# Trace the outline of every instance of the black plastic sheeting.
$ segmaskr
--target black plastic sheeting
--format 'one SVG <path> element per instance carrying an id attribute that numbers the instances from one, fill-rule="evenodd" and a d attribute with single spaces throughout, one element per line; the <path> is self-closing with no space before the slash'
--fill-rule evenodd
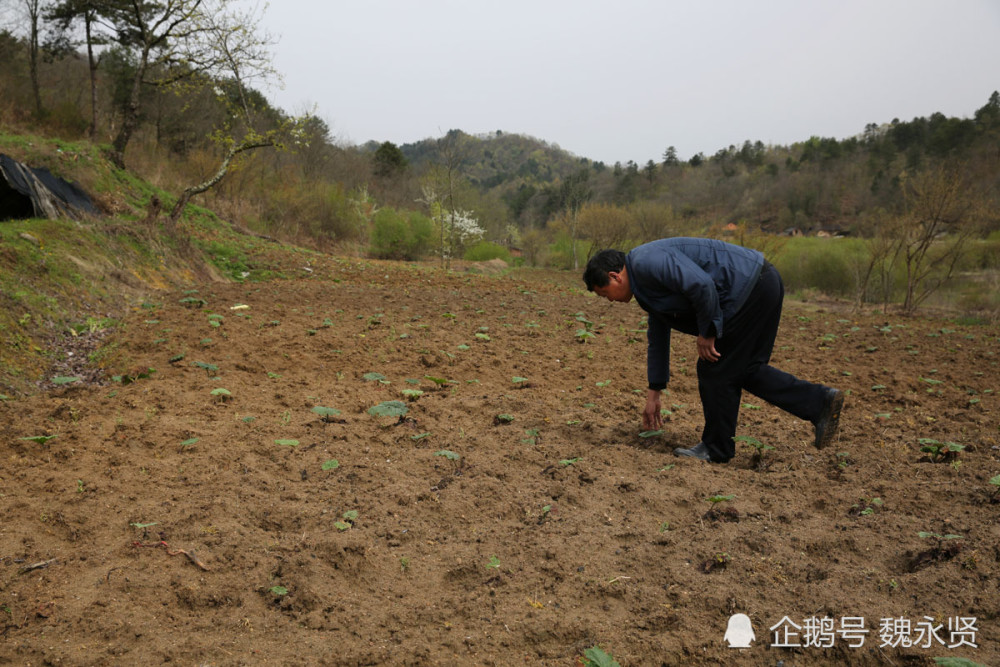
<path id="1" fill-rule="evenodd" d="M 28 167 L 4 154 L 0 154 L 0 221 L 33 218 L 70 218 L 76 220 L 99 214 L 88 195 L 78 186 L 54 175 L 47 168 L 34 168 Z"/>

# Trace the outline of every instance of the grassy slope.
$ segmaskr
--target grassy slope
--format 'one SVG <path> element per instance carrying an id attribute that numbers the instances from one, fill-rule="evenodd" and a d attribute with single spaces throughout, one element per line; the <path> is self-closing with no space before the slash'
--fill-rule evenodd
<path id="1" fill-rule="evenodd" d="M 200 282 L 246 276 L 249 280 L 277 276 L 290 255 L 306 252 L 239 233 L 209 211 L 191 206 L 191 212 L 174 228 L 161 219 L 150 223 L 145 212 L 153 195 L 167 202 L 173 197 L 110 165 L 96 147 L 34 137 L 0 136 L 0 151 L 33 167 L 45 166 L 55 174 L 81 185 L 107 215 L 99 219 L 81 222 L 38 219 L 0 222 L 0 397 L 32 393 L 64 353 L 59 342 L 75 332 L 110 327 L 129 307 L 138 307 L 151 292 Z"/>

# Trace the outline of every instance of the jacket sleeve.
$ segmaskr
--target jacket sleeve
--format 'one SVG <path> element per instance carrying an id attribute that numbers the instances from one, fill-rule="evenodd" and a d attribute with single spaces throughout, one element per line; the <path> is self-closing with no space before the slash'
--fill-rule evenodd
<path id="1" fill-rule="evenodd" d="M 669 381 L 670 375 L 669 360 L 671 328 L 663 318 L 655 313 L 649 313 L 648 317 L 647 338 L 647 370 L 648 388 L 656 390 L 664 389 Z"/>

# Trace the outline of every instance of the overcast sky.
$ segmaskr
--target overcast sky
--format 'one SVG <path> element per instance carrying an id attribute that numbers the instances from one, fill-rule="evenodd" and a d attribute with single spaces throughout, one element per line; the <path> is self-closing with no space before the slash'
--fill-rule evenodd
<path id="1" fill-rule="evenodd" d="M 675 146 L 682 160 L 748 140 L 785 145 L 816 135 L 841 139 L 861 133 L 866 125 L 938 113 L 969 118 L 1000 86 L 1000 0 L 502 0 L 273 0 L 260 24 L 277 38 L 274 63 L 284 78 L 284 89 L 264 90 L 273 103 L 291 114 L 310 110 L 328 123 L 337 141 L 350 144 L 388 140 L 400 145 L 441 136 L 452 128 L 474 134 L 501 131 L 531 135 L 579 156 L 608 163 L 660 161 L 667 146 Z"/>

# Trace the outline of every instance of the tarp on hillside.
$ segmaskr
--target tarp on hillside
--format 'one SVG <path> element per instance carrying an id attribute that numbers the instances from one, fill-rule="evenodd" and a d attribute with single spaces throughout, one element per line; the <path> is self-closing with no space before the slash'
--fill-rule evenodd
<path id="1" fill-rule="evenodd" d="M 88 195 L 80 187 L 54 175 L 46 168 L 31 168 L 4 154 L 0 154 L 0 220 L 24 219 L 33 217 L 54 219 L 67 218 L 78 220 L 88 215 L 99 215 Z"/>

